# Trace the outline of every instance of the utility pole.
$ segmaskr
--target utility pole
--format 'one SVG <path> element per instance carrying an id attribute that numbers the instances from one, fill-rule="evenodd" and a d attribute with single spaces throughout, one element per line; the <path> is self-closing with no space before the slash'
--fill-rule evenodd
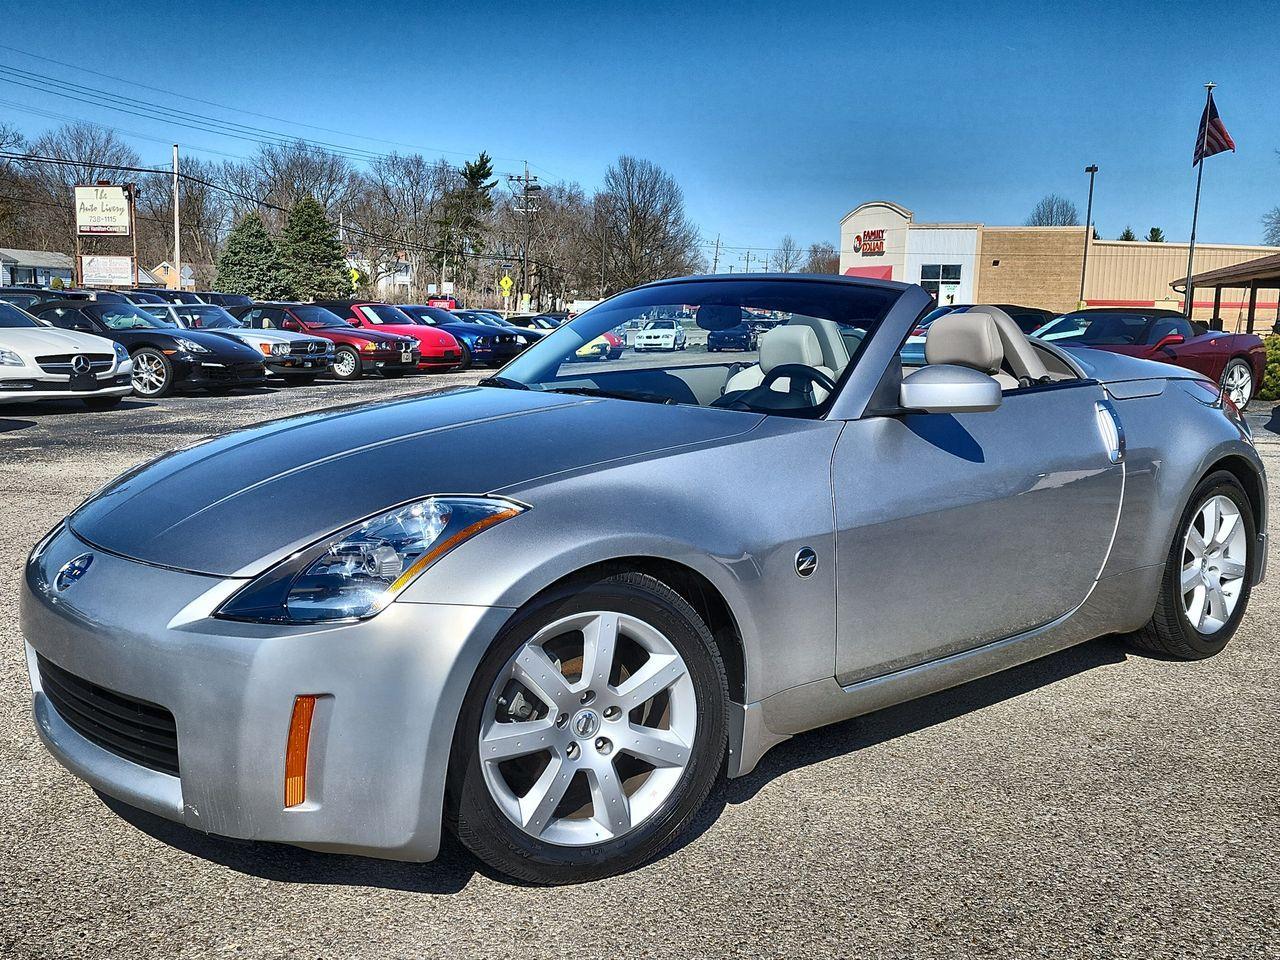
<path id="1" fill-rule="evenodd" d="M 1206 90 L 1206 101 L 1203 128 L 1200 133 L 1201 137 L 1196 189 L 1190 238 L 1189 243 L 1184 302 L 1184 315 L 1189 321 L 1192 315 L 1194 290 L 1191 280 L 1193 273 L 1197 222 L 1200 197 L 1209 125 L 1208 109 L 1216 83 L 1210 82 L 1204 85 Z"/>
<path id="2" fill-rule="evenodd" d="M 749 248 L 744 254 L 740 255 L 739 259 L 744 261 L 745 264 L 743 272 L 748 273 L 750 272 L 750 267 L 753 255 Z"/>
<path id="3" fill-rule="evenodd" d="M 1099 168 L 1095 163 L 1085 167 L 1085 172 L 1089 174 L 1089 186 L 1087 207 L 1085 237 L 1082 264 L 1082 268 L 1078 308 L 1082 310 L 1085 306 L 1085 290 L 1087 263 L 1088 255 L 1092 240 L 1092 222 L 1091 215 L 1094 187 L 1094 180 Z"/>
<path id="4" fill-rule="evenodd" d="M 718 265 L 720 253 L 720 247 L 721 241 L 719 233 L 716 238 L 711 273 L 715 275 L 718 271 Z"/>
<path id="5" fill-rule="evenodd" d="M 172 163 L 173 181 L 173 220 L 174 242 L 173 272 L 176 279 L 176 289 L 182 289 L 182 264 L 180 234 L 179 170 L 179 145 L 175 143 L 173 147 Z"/>
<path id="6" fill-rule="evenodd" d="M 530 175 L 527 161 L 525 161 L 523 176 L 508 174 L 507 179 L 510 184 L 520 184 L 519 203 L 514 209 L 525 217 L 525 234 L 522 255 L 522 278 L 521 293 L 529 297 L 529 249 L 531 242 L 533 214 L 538 211 L 532 195 L 542 190 L 537 177 Z"/>

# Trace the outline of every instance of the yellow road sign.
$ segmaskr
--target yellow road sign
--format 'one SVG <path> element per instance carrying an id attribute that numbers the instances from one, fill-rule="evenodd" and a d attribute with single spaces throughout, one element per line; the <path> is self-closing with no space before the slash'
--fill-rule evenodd
<path id="1" fill-rule="evenodd" d="M 499 282 L 500 291 L 504 297 L 509 296 L 515 283 L 509 275 L 504 275 Z"/>

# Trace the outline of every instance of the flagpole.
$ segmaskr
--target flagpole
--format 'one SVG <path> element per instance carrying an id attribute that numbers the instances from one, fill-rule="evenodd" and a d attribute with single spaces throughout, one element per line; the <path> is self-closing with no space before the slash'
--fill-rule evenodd
<path id="1" fill-rule="evenodd" d="M 1203 128 L 1199 150 L 1200 157 L 1198 165 L 1197 181 L 1189 246 L 1184 299 L 1184 315 L 1190 321 L 1193 309 L 1193 287 L 1191 281 L 1193 270 L 1194 254 L 1200 197 L 1209 125 L 1209 105 L 1215 82 L 1205 83 L 1206 95 L 1206 102 L 1203 114 Z"/>

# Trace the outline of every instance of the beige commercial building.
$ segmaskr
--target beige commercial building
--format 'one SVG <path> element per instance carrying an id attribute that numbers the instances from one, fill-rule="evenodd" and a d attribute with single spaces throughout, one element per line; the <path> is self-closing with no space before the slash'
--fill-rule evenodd
<path id="1" fill-rule="evenodd" d="M 1085 259 L 1085 227 L 992 226 L 980 223 L 917 223 L 911 210 L 889 201 L 871 201 L 854 208 L 841 221 L 840 267 L 842 274 L 920 283 L 943 303 L 1014 303 L 1059 311 L 1074 309 L 1079 304 L 1082 267 Z M 1170 284 L 1186 276 L 1187 244 L 1094 240 L 1089 243 L 1084 299 L 1087 306 L 1155 306 L 1183 309 L 1183 295 Z M 1280 248 L 1231 244 L 1197 243 L 1193 273 L 1211 271 L 1280 252 Z M 1227 296 L 1219 305 L 1219 315 L 1228 330 L 1238 326 L 1248 308 L 1248 298 Z M 1277 315 L 1278 290 L 1259 290 L 1256 309 L 1259 318 Z M 1211 318 L 1214 306 L 1212 291 L 1198 291 L 1193 304 L 1195 317 Z"/>

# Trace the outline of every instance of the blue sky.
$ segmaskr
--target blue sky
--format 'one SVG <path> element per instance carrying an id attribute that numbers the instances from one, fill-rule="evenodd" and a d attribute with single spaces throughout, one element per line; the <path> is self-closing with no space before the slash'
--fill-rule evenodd
<path id="1" fill-rule="evenodd" d="M 893 3 L 456 3 L 371 4 L 205 2 L 185 5 L 137 0 L 130 3 L 5 4 L 0 44 L 249 111 L 344 131 L 343 137 L 177 99 L 169 105 L 283 132 L 384 152 L 395 141 L 456 160 L 485 148 L 506 172 L 526 158 L 543 180 L 572 179 L 594 188 L 608 163 L 623 152 L 651 159 L 676 176 L 705 239 L 735 248 L 776 246 L 781 236 L 837 242 L 839 217 L 862 200 L 888 197 L 914 210 L 918 220 L 1017 224 L 1044 193 L 1060 192 L 1085 207 L 1086 163 L 1099 163 L 1094 219 L 1104 237 L 1161 226 L 1170 240 L 1187 238 L 1195 176 L 1190 161 L 1206 80 L 1217 81 L 1216 102 L 1239 151 L 1208 160 L 1199 237 L 1214 242 L 1259 243 L 1261 213 L 1280 202 L 1280 76 L 1271 3 L 1237 2 Z M 130 137 L 148 164 L 167 162 L 167 142 L 243 154 L 253 145 L 1 83 L 0 98 L 24 107 L 95 120 L 156 138 Z M 0 63 L 144 99 L 165 98 L 0 48 Z M 0 117 L 34 134 L 55 122 L 0 103 Z"/>

